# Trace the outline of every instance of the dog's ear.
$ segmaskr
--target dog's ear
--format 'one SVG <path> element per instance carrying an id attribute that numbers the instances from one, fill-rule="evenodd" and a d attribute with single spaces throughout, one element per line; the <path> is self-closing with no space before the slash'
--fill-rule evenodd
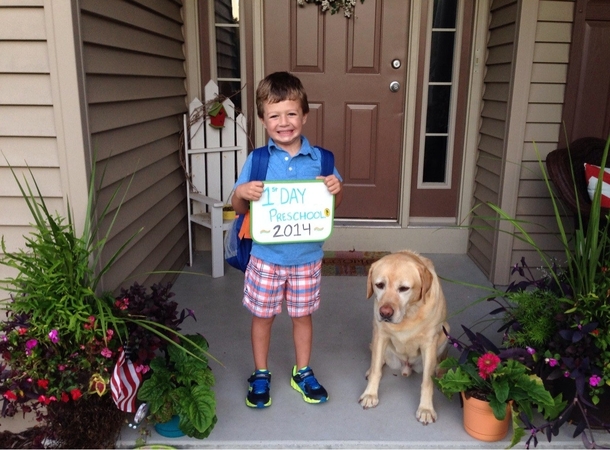
<path id="1" fill-rule="evenodd" d="M 372 296 L 374 291 L 373 286 L 373 277 L 372 279 L 373 270 L 377 262 L 374 262 L 371 266 L 368 273 L 367 284 L 367 299 L 371 297 Z"/>
<path id="2" fill-rule="evenodd" d="M 418 270 L 420 275 L 421 283 L 421 297 L 424 302 L 428 293 L 432 286 L 433 276 L 430 270 L 424 265 L 418 265 Z"/>

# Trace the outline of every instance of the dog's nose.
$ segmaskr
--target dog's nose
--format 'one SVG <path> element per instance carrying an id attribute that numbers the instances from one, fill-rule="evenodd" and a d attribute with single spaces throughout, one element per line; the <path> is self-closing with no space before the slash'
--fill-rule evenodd
<path id="1" fill-rule="evenodd" d="M 392 307 L 388 305 L 384 305 L 380 307 L 379 311 L 380 315 L 383 320 L 390 320 L 394 313 L 394 311 Z"/>

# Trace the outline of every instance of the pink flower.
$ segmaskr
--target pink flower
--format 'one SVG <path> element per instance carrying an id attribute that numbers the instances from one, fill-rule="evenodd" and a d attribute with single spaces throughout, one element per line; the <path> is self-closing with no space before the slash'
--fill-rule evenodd
<path id="1" fill-rule="evenodd" d="M 536 351 L 534 348 L 528 346 L 527 349 L 528 354 L 533 355 L 537 352 Z"/>
<path id="2" fill-rule="evenodd" d="M 488 352 L 480 357 L 477 361 L 477 366 L 479 370 L 479 376 L 484 379 L 486 379 L 496 369 L 500 362 L 500 358 L 492 352 Z"/>
<path id="3" fill-rule="evenodd" d="M 101 351 L 101 355 L 105 357 L 106 358 L 112 358 L 112 351 L 106 347 Z"/>
<path id="4" fill-rule="evenodd" d="M 558 365 L 558 361 L 556 359 L 552 358 L 546 358 L 545 362 L 546 361 L 551 367 L 554 367 Z"/>
<path id="5" fill-rule="evenodd" d="M 56 344 L 59 342 L 58 331 L 55 329 L 54 329 L 50 331 L 48 335 L 52 343 Z"/>
<path id="6" fill-rule="evenodd" d="M 27 350 L 31 350 L 35 347 L 37 346 L 38 342 L 36 339 L 31 339 L 27 341 L 25 345 Z"/>
<path id="7" fill-rule="evenodd" d="M 126 310 L 128 307 L 129 303 L 129 299 L 127 298 L 123 298 L 122 300 L 118 300 L 115 302 L 115 306 L 121 310 Z"/>
<path id="8" fill-rule="evenodd" d="M 601 380 L 601 377 L 597 375 L 592 375 L 589 380 L 589 384 L 593 387 L 598 386 Z"/>
<path id="9" fill-rule="evenodd" d="M 64 371 L 65 370 L 67 366 L 63 364 L 59 364 L 58 366 L 58 370 L 60 371 Z"/>
<path id="10" fill-rule="evenodd" d="M 139 365 L 135 367 L 137 373 L 146 374 L 150 369 L 151 368 L 147 365 Z"/>

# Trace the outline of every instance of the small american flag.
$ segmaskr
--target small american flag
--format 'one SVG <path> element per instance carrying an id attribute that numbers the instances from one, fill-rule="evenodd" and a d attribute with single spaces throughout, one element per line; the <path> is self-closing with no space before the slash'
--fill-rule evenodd
<path id="1" fill-rule="evenodd" d="M 114 368 L 111 380 L 111 387 L 112 397 L 115 403 L 120 410 L 128 413 L 136 411 L 136 397 L 137 391 L 142 379 L 141 374 L 137 372 L 132 362 L 126 358 L 125 351 L 121 348 L 118 360 Z"/>

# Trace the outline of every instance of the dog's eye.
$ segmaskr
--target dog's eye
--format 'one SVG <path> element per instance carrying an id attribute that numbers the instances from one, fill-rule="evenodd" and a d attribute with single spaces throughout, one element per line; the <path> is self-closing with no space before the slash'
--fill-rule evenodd
<path id="1" fill-rule="evenodd" d="M 410 288 L 407 286 L 400 286 L 398 289 L 399 292 L 402 293 L 407 292 Z"/>
<path id="2" fill-rule="evenodd" d="M 385 287 L 385 283 L 383 282 L 379 282 L 374 285 L 379 289 L 384 289 Z"/>

